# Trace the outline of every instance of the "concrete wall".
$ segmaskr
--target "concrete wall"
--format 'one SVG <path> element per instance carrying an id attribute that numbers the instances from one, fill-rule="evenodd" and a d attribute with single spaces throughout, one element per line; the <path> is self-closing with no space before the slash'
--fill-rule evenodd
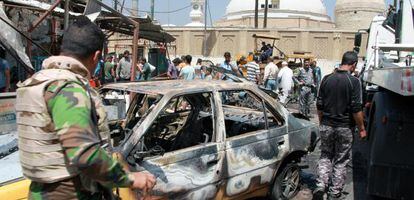
<path id="1" fill-rule="evenodd" d="M 226 50 L 236 56 L 241 55 L 245 55 L 261 47 L 256 47 L 253 34 L 260 34 L 269 35 L 279 38 L 275 41 L 275 45 L 287 54 L 291 54 L 295 51 L 304 51 L 313 53 L 319 59 L 336 60 L 340 60 L 342 55 L 345 51 L 349 51 L 353 49 L 354 37 L 355 32 L 348 31 L 328 30 L 314 30 L 298 29 L 294 30 L 266 29 L 247 29 L 225 28 L 208 29 L 207 50 L 207 57 L 221 57 Z M 192 28 L 177 27 L 173 28 L 165 28 L 167 32 L 174 36 L 176 39 L 169 51 L 171 55 L 181 55 L 185 54 L 198 55 L 202 55 L 203 51 L 203 46 L 204 30 L 201 28 Z M 272 40 L 263 40 L 268 43 L 272 43 Z M 259 46 L 262 41 L 258 39 L 257 43 Z"/>

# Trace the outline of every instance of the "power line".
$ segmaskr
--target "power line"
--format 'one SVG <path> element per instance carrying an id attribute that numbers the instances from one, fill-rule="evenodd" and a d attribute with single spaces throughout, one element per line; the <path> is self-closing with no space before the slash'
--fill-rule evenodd
<path id="1" fill-rule="evenodd" d="M 207 4 L 208 8 L 207 6 L 210 20 L 211 27 L 213 27 L 213 21 L 211 15 L 210 4 L 209 3 Z"/>

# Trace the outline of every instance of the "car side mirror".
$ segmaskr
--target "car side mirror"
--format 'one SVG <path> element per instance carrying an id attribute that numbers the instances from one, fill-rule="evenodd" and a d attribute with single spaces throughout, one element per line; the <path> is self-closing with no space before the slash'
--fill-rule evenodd
<path id="1" fill-rule="evenodd" d="M 360 47 L 362 42 L 362 33 L 359 32 L 355 34 L 354 46 L 356 47 Z"/>

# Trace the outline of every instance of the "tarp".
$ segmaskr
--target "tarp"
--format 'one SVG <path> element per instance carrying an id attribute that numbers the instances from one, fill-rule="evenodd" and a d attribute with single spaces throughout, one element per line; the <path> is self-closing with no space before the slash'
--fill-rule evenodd
<path id="1" fill-rule="evenodd" d="M 20 5 L 29 6 L 41 9 L 48 10 L 51 6 L 52 5 L 47 3 L 34 0 L 4 0 L 5 3 L 8 3 Z M 57 7 L 52 11 L 56 13 L 64 14 L 65 10 L 61 8 Z M 70 15 L 77 16 L 82 15 L 82 13 L 70 12 L 69 13 Z"/>
<path id="2" fill-rule="evenodd" d="M 121 18 L 107 10 L 101 8 L 98 4 L 93 1 L 89 1 L 86 4 L 86 1 L 78 1 L 77 6 L 81 7 L 84 6 L 84 13 L 69 12 L 70 15 L 74 16 L 78 16 L 83 14 L 95 22 L 103 29 L 120 33 L 132 36 L 134 28 L 131 24 L 125 23 Z M 139 28 L 139 38 L 145 39 L 156 42 L 162 42 L 169 43 L 175 41 L 175 38 L 171 35 L 165 32 L 160 25 L 154 24 L 152 20 L 148 16 L 142 17 L 136 17 L 126 16 L 129 18 L 140 23 Z M 27 6 L 47 10 L 52 6 L 46 3 L 35 0 L 7 0 L 3 2 Z M 52 11 L 56 14 L 63 14 L 64 10 L 57 7 Z"/>
<path id="3" fill-rule="evenodd" d="M 13 57 L 28 70 L 34 70 L 29 58 L 25 52 L 25 49 L 22 43 L 22 39 L 20 34 L 6 23 L 3 20 L 7 21 L 8 23 L 13 24 L 8 18 L 5 13 L 3 9 L 4 8 L 0 6 L 0 18 L 1 16 L 0 25 L 1 29 L 0 34 L 0 41 L 3 47 L 5 47 L 7 52 Z"/>
<path id="4" fill-rule="evenodd" d="M 152 41 L 157 42 L 172 43 L 176 39 L 171 35 L 164 31 L 160 25 L 155 25 L 152 20 L 148 17 L 144 18 L 136 17 L 128 17 L 131 19 L 139 23 L 139 38 L 146 39 Z M 124 34 L 132 36 L 135 27 L 131 24 L 125 22 L 119 17 L 107 12 L 101 12 L 101 14 L 96 21 L 102 29 L 104 29 Z"/>

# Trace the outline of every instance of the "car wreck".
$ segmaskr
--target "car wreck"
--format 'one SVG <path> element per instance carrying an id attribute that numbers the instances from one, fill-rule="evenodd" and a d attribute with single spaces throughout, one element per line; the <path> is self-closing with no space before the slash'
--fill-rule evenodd
<path id="1" fill-rule="evenodd" d="M 104 86 L 100 92 L 109 115 L 111 134 L 111 152 L 119 155 L 131 171 L 147 171 L 157 176 L 157 184 L 151 194 L 142 194 L 124 189 L 118 189 L 117 192 L 121 197 L 127 194 L 165 199 L 224 199 L 246 198 L 269 195 L 274 199 L 288 199 L 293 197 L 299 189 L 299 160 L 315 147 L 319 131 L 317 125 L 305 120 L 296 118 L 278 102 L 259 89 L 256 85 L 244 82 L 214 81 L 155 81 L 136 83 L 117 83 Z"/>
<path id="2" fill-rule="evenodd" d="M 123 199 L 140 199 L 144 197 L 159 199 L 230 199 L 269 196 L 273 199 L 289 199 L 296 195 L 300 184 L 300 168 L 298 164 L 303 156 L 314 149 L 319 133 L 317 125 L 303 119 L 297 118 L 278 102 L 255 85 L 244 81 L 186 81 L 169 80 L 161 81 L 118 83 L 106 85 L 99 91 L 106 109 L 111 133 L 105 145 L 108 151 L 112 154 L 130 171 L 147 171 L 157 176 L 157 183 L 153 191 L 149 194 L 124 188 L 116 188 L 114 193 Z M 12 199 L 26 198 L 30 181 L 24 179 L 20 171 L 0 182 L 0 196 L 7 195 Z M 19 164 L 17 151 L 1 160 L 13 157 L 14 166 Z M 21 169 L 15 166 L 16 171 Z"/>

